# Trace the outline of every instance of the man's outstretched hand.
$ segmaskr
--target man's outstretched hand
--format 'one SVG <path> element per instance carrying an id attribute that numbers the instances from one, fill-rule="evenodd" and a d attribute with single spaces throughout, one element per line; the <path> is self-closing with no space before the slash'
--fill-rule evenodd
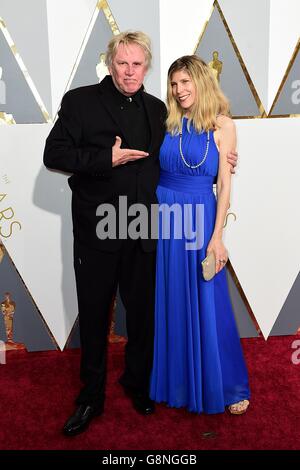
<path id="1" fill-rule="evenodd" d="M 125 164 L 130 161 L 133 161 L 141 159 L 146 157 L 150 154 L 149 153 L 139 150 L 127 149 L 121 148 L 121 145 L 122 141 L 120 137 L 116 136 L 115 144 L 112 148 L 112 166 L 114 167 L 120 165 Z"/>

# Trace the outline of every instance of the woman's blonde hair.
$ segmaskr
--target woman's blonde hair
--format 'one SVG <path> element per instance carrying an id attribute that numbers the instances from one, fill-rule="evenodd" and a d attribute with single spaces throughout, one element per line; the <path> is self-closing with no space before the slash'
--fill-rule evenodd
<path id="1" fill-rule="evenodd" d="M 111 66 L 114 57 L 120 44 L 127 46 L 131 44 L 137 44 L 145 51 L 146 65 L 148 69 L 151 65 L 152 56 L 151 49 L 151 42 L 149 37 L 145 33 L 138 31 L 125 31 L 113 37 L 109 43 L 107 48 L 106 55 L 106 64 L 109 68 Z"/>
<path id="2" fill-rule="evenodd" d="M 166 123 L 167 131 L 173 135 L 177 134 L 181 128 L 181 121 L 186 111 L 184 110 L 173 96 L 172 91 L 172 78 L 174 73 L 182 70 L 188 73 L 196 88 L 196 100 L 189 113 L 188 128 L 189 130 L 191 122 L 198 132 L 211 130 L 217 127 L 217 115 L 221 114 L 230 116 L 229 102 L 223 93 L 217 81 L 212 72 L 205 62 L 195 55 L 181 57 L 172 63 L 168 71 L 167 96 L 167 101 L 168 115 Z"/>

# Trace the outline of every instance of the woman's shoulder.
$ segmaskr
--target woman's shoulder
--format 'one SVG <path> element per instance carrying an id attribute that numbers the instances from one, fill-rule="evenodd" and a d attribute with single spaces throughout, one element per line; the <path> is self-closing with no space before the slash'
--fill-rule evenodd
<path id="1" fill-rule="evenodd" d="M 228 116 L 220 114 L 221 115 L 218 115 L 216 119 L 217 121 L 217 126 L 218 126 L 220 130 L 234 130 L 235 128 L 235 124 L 233 119 Z"/>

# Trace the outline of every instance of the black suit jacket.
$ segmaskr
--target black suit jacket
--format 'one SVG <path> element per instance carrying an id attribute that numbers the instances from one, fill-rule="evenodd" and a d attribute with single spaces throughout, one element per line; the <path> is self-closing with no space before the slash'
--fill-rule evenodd
<path id="1" fill-rule="evenodd" d="M 118 218 L 119 196 L 127 196 L 129 203 L 139 202 L 145 204 L 150 210 L 150 205 L 157 202 L 155 193 L 159 175 L 159 162 L 158 158 L 160 146 L 164 137 L 166 110 L 164 103 L 155 97 L 142 91 L 141 95 L 148 118 L 150 127 L 151 139 L 148 151 L 150 155 L 144 159 L 112 168 L 112 147 L 115 142 L 116 134 L 122 138 L 122 148 L 136 148 L 135 143 L 131 141 L 121 123 L 119 110 L 110 95 L 112 77 L 108 76 L 99 84 L 78 88 L 67 92 L 63 98 L 58 118 L 46 141 L 44 156 L 44 164 L 49 168 L 74 173 L 69 179 L 69 184 L 72 191 L 72 206 L 73 230 L 75 239 L 92 248 L 107 251 L 114 251 L 120 248 L 122 240 L 116 239 L 110 239 L 100 240 L 96 234 L 96 226 L 100 219 L 96 214 L 97 207 L 103 203 L 109 203 L 115 206 Z M 156 240 L 148 239 L 141 239 L 142 246 L 145 251 L 154 251 L 156 246 Z"/>

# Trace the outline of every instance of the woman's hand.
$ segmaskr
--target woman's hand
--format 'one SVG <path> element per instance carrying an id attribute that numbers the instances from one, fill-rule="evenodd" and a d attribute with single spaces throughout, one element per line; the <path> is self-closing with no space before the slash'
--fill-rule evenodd
<path id="1" fill-rule="evenodd" d="M 223 269 L 228 259 L 228 253 L 221 239 L 214 239 L 212 238 L 208 244 L 206 256 L 212 251 L 213 251 L 215 256 L 216 262 L 216 273 L 217 273 Z"/>

